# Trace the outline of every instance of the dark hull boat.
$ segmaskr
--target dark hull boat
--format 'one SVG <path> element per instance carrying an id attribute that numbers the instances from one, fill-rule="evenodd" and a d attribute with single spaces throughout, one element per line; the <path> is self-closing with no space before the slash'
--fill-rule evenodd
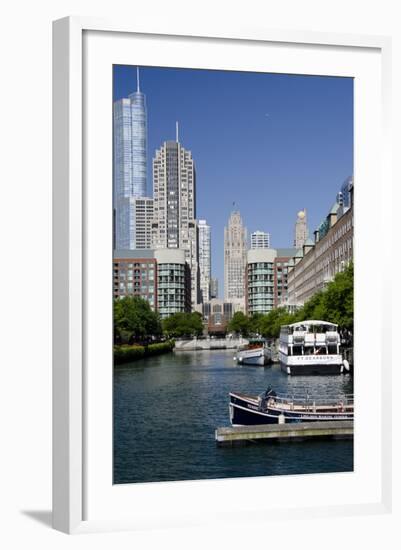
<path id="1" fill-rule="evenodd" d="M 285 396 L 279 396 L 271 389 L 258 396 L 250 396 L 239 393 L 230 393 L 230 420 L 232 425 L 255 425 L 284 423 L 344 420 L 353 420 L 354 413 L 353 396 L 343 396 L 331 399 L 321 400 L 314 400 L 308 396 L 304 398 Z"/>

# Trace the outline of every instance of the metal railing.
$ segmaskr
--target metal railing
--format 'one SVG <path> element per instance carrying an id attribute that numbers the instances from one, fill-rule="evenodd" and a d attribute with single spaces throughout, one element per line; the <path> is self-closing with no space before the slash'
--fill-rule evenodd
<path id="1" fill-rule="evenodd" d="M 300 407 L 307 408 L 311 410 L 316 407 L 320 407 L 324 406 L 331 407 L 338 407 L 349 408 L 354 406 L 354 398 L 353 394 L 341 394 L 337 396 L 332 396 L 327 398 L 323 397 L 317 398 L 308 394 L 303 396 L 299 395 L 267 395 L 266 397 L 264 393 L 258 396 L 261 401 L 263 400 L 267 402 L 272 398 L 279 409 L 281 404 L 290 408 Z"/>

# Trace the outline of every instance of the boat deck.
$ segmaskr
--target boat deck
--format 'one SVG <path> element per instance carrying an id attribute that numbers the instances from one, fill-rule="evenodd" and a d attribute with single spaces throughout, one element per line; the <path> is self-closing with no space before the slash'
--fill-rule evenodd
<path id="1" fill-rule="evenodd" d="M 321 404 L 312 401 L 308 404 L 304 403 L 298 403 L 289 399 L 285 399 L 278 397 L 269 397 L 267 401 L 270 408 L 273 408 L 279 411 L 298 412 L 334 413 L 351 413 L 355 410 L 353 404 L 347 403 L 339 399 L 337 403 Z M 238 397 L 245 399 L 257 405 L 259 404 L 259 399 L 245 394 L 235 393 Z"/>

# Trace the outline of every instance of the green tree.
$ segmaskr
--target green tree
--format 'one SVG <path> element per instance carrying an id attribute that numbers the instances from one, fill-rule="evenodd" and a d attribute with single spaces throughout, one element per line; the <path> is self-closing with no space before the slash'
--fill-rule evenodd
<path id="1" fill-rule="evenodd" d="M 269 338 L 277 338 L 279 335 L 281 326 L 293 322 L 293 316 L 287 312 L 285 308 L 273 308 L 268 314 L 264 315 L 260 322 L 261 333 L 264 337 Z"/>
<path id="2" fill-rule="evenodd" d="M 237 334 L 244 336 L 242 337 L 247 337 L 249 333 L 250 329 L 250 323 L 248 317 L 243 314 L 241 311 L 234 313 L 234 314 L 227 327 L 229 332 L 233 332 Z"/>
<path id="3" fill-rule="evenodd" d="M 334 280 L 328 285 L 323 297 L 323 301 L 325 312 L 325 320 L 336 323 L 341 327 L 353 331 L 354 302 L 353 297 L 353 263 L 345 271 L 337 274 Z"/>
<path id="4" fill-rule="evenodd" d="M 193 334 L 198 337 L 202 335 L 203 333 L 203 326 L 202 315 L 198 312 L 192 312 L 190 315 L 190 324 L 192 331 Z"/>
<path id="5" fill-rule="evenodd" d="M 191 337 L 203 335 L 203 327 L 202 316 L 197 312 L 188 313 L 182 312 L 178 312 L 168 317 L 163 320 L 163 331 L 166 336 L 170 338 Z"/>
<path id="6" fill-rule="evenodd" d="M 294 316 L 294 321 L 300 321 L 310 319 L 322 320 L 338 324 L 342 328 L 346 328 L 353 331 L 354 302 L 353 297 L 353 288 L 354 270 L 352 262 L 343 272 L 336 274 L 334 280 L 329 283 L 325 289 L 314 294 Z"/>
<path id="7" fill-rule="evenodd" d="M 249 332 L 254 335 L 259 334 L 261 334 L 261 329 L 262 321 L 264 317 L 264 315 L 260 313 L 254 313 L 249 319 Z"/>
<path id="8" fill-rule="evenodd" d="M 324 291 L 319 291 L 313 295 L 295 315 L 295 322 L 306 320 L 325 320 L 325 315 L 326 315 L 324 303 Z"/>
<path id="9" fill-rule="evenodd" d="M 124 343 L 141 342 L 160 337 L 162 333 L 162 329 L 159 314 L 153 311 L 147 301 L 138 296 L 127 296 L 122 298 L 114 300 L 114 334 L 115 340 Z"/>

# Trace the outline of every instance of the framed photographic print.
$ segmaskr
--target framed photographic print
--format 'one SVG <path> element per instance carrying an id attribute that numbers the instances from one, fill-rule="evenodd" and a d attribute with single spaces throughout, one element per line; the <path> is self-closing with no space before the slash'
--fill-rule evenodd
<path id="1" fill-rule="evenodd" d="M 331 514 L 383 511 L 389 506 L 389 429 L 383 425 L 389 406 L 390 355 L 383 343 L 383 317 L 390 298 L 385 295 L 385 264 L 377 258 L 386 224 L 383 207 L 391 192 L 387 149 L 389 106 L 389 40 L 381 38 L 264 31 L 223 32 L 171 29 L 162 32 L 84 18 L 66 18 L 54 24 L 54 526 L 66 532 L 198 523 L 239 518 L 243 520 L 326 510 Z"/>

